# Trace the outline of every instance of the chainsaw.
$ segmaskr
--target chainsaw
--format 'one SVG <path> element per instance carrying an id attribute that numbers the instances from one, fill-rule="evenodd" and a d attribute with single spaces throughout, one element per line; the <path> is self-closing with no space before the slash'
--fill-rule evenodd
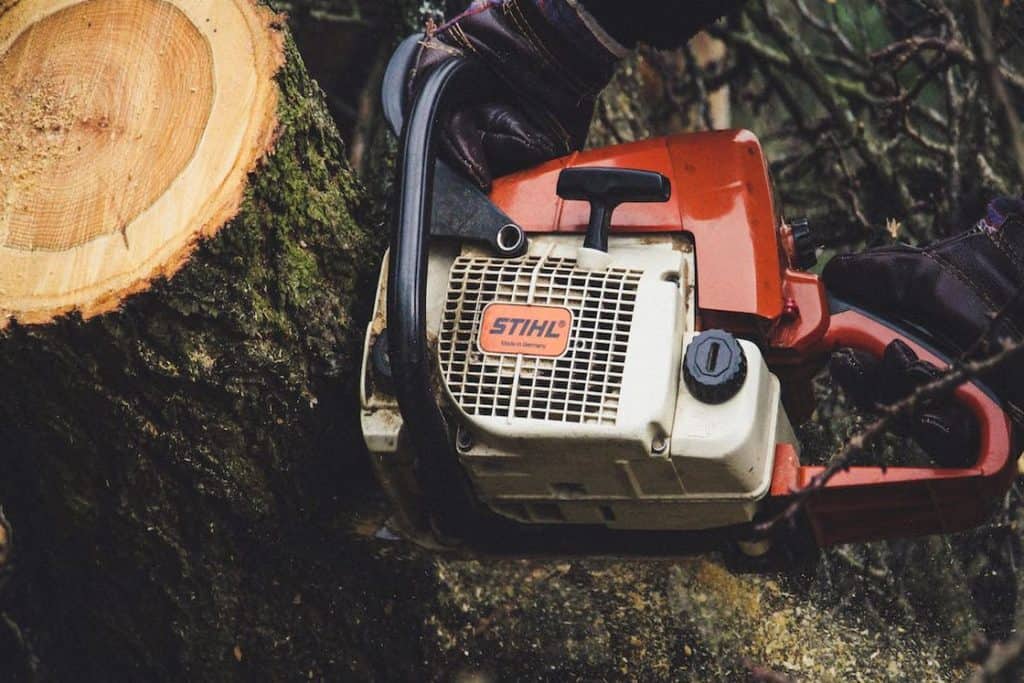
<path id="1" fill-rule="evenodd" d="M 400 140 L 394 235 L 381 272 L 374 313 L 366 335 L 361 384 L 362 430 L 378 478 L 393 503 L 406 536 L 431 547 L 465 544 L 494 551 L 583 548 L 587 552 L 673 553 L 699 533 L 722 534 L 753 544 L 758 522 L 778 513 L 824 468 L 803 463 L 790 418 L 805 419 L 813 406 L 812 379 L 835 348 L 854 347 L 879 356 L 891 341 L 901 338 L 922 358 L 944 368 L 951 361 L 910 329 L 830 297 L 819 277 L 805 271 L 815 264 L 816 244 L 806 221 L 778 218 L 763 150 L 752 132 L 731 130 L 678 135 L 580 152 L 496 180 L 487 195 L 437 157 L 440 115 L 466 93 L 490 86 L 479 65 L 455 57 L 431 73 L 414 102 L 404 103 L 405 78 L 422 36 L 411 36 L 396 50 L 382 85 L 385 117 Z M 1010 422 L 993 394 L 979 383 L 959 386 L 954 397 L 970 410 L 980 427 L 979 451 L 974 466 L 959 468 L 853 466 L 831 478 L 800 509 L 805 530 L 817 546 L 964 530 L 980 524 L 1015 476 Z"/>

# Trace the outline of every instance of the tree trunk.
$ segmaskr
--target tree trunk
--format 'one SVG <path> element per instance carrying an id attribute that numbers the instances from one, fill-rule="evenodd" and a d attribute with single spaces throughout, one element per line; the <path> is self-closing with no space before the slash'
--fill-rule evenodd
<path id="1" fill-rule="evenodd" d="M 96 0 L 78 4 L 45 0 L 0 2 L 0 198 L 5 198 L 0 229 L 0 498 L 16 535 L 12 578 L 0 608 L 0 679 L 22 667 L 53 678 L 85 680 L 169 679 L 216 680 L 248 674 L 280 679 L 363 671 L 365 605 L 356 617 L 351 604 L 363 598 L 357 581 L 387 576 L 387 569 L 357 570 L 370 552 L 332 547 L 351 523 L 340 503 L 351 468 L 363 468 L 352 384 L 366 300 L 358 295 L 379 260 L 379 231 L 344 160 L 344 149 L 318 87 L 308 76 L 279 17 L 247 0 L 195 3 L 188 0 Z M 0 565 L 6 565 L 6 537 L 0 540 Z"/>

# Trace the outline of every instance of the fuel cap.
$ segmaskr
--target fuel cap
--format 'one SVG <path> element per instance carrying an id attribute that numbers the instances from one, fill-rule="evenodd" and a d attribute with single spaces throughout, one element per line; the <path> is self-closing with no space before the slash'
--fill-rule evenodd
<path id="1" fill-rule="evenodd" d="M 701 333 L 688 346 L 684 359 L 684 380 L 691 394 L 703 403 L 716 404 L 725 402 L 737 394 L 743 385 L 747 374 L 747 362 L 743 351 L 739 343 L 733 335 L 723 330 L 712 329 Z"/>

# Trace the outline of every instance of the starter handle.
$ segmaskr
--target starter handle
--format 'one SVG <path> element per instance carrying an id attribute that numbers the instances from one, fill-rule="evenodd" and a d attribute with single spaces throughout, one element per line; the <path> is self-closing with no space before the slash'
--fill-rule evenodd
<path id="1" fill-rule="evenodd" d="M 588 227 L 584 242 L 584 248 L 607 252 L 612 214 L 619 205 L 625 203 L 666 203 L 671 197 L 671 181 L 662 174 L 651 171 L 605 167 L 565 168 L 559 175 L 556 190 L 557 195 L 564 199 L 590 202 L 591 210 Z"/>

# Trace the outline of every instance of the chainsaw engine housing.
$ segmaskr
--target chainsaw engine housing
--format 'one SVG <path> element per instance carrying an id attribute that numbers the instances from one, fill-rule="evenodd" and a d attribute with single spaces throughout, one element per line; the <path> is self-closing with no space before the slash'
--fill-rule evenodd
<path id="1" fill-rule="evenodd" d="M 682 378 L 682 359 L 696 332 L 694 248 L 683 232 L 645 235 L 611 235 L 607 259 L 598 269 L 581 266 L 579 235 L 532 235 L 527 252 L 516 258 L 500 258 L 481 247 L 448 242 L 431 248 L 428 271 L 428 334 L 437 368 L 436 392 L 455 433 L 455 455 L 466 472 L 476 498 L 498 514 L 525 524 L 584 524 L 643 530 L 702 529 L 751 521 L 770 486 L 777 443 L 796 443 L 779 396 L 780 390 L 755 344 L 740 340 L 747 367 L 745 380 L 731 399 L 715 405 L 693 397 Z M 374 323 L 368 331 L 364 359 L 363 428 L 379 474 L 401 509 L 414 517 L 417 504 L 407 440 L 398 406 L 375 375 L 374 350 L 386 329 L 386 277 L 382 277 Z"/>

